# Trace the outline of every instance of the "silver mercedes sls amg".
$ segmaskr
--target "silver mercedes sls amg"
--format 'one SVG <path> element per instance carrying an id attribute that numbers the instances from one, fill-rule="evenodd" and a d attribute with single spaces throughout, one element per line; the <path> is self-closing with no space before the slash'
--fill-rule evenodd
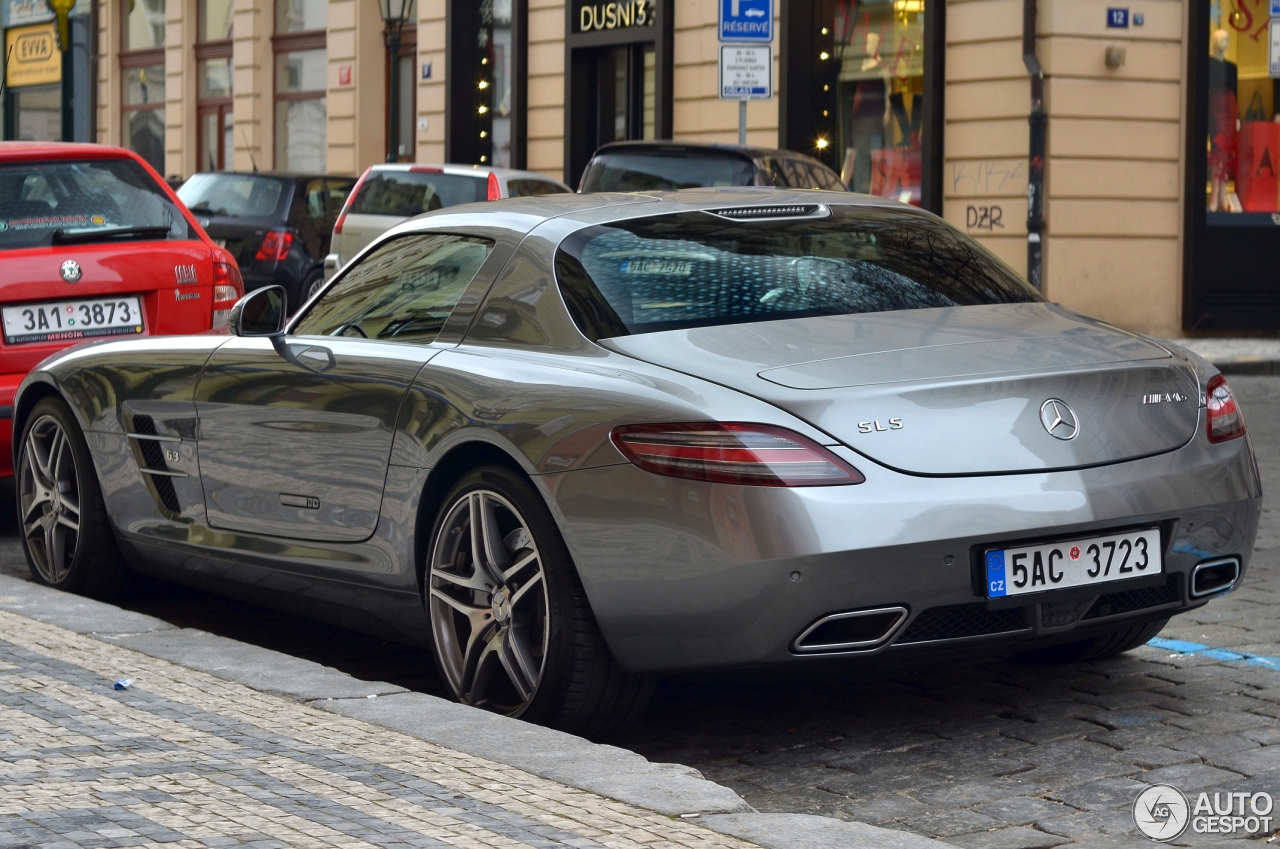
<path id="1" fill-rule="evenodd" d="M 462 702 L 599 737 L 640 710 L 654 673 L 904 653 L 970 643 L 986 653 L 1054 649 L 1060 657 L 1097 658 L 1143 644 L 1170 618 L 1235 588 L 1247 569 L 1259 519 L 1262 488 L 1241 412 L 1223 377 L 1197 356 L 1049 303 L 1000 261 L 933 215 L 872 197 L 809 191 L 711 189 L 665 194 L 556 196 L 454 208 L 408 221 L 373 243 L 289 320 L 281 289 L 255 290 L 234 308 L 230 335 L 118 339 L 73 348 L 40 364 L 22 384 L 13 412 L 20 525 L 36 579 L 74 592 L 111 593 L 131 569 L 216 589 L 428 646 L 450 692 Z"/>

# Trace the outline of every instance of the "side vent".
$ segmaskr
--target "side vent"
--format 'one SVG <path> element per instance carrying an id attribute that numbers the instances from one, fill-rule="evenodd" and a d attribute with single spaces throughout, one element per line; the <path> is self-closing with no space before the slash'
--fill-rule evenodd
<path id="1" fill-rule="evenodd" d="M 831 212 L 824 204 L 790 204 L 788 205 L 778 205 L 743 207 L 706 210 L 710 214 L 731 220 L 744 221 L 756 221 L 812 217 L 827 217 Z"/>
<path id="2" fill-rule="evenodd" d="M 185 473 L 169 470 L 162 442 L 182 442 L 179 438 L 158 436 L 153 417 L 145 415 L 134 415 L 133 420 L 133 432 L 128 435 L 137 445 L 143 462 L 140 469 L 151 481 L 158 497 L 165 509 L 173 513 L 181 513 L 181 507 L 171 477 L 186 477 Z"/>

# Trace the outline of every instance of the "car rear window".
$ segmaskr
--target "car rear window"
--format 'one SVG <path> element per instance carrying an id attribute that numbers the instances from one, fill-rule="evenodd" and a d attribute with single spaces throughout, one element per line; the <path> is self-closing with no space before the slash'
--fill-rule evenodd
<path id="1" fill-rule="evenodd" d="M 275 217 L 287 185 L 286 180 L 262 176 L 219 173 L 200 173 L 194 175 L 182 185 L 178 192 L 179 196 L 193 213 L 221 217 L 237 217 L 260 218 Z"/>
<path id="2" fill-rule="evenodd" d="M 48 246 L 53 244 L 55 232 L 79 241 L 97 241 L 92 238 L 74 238 L 99 231 L 105 234 L 135 228 L 168 228 L 167 235 L 157 234 L 148 238 L 193 239 L 198 238 L 179 209 L 153 178 L 130 158 L 80 161 L 26 162 L 0 167 L 0 250 Z"/>
<path id="3" fill-rule="evenodd" d="M 528 197 L 545 195 L 550 194 L 565 193 L 569 190 L 557 183 L 548 180 L 526 179 L 514 179 L 508 181 L 508 189 L 510 197 Z"/>
<path id="4" fill-rule="evenodd" d="M 596 339 L 667 330 L 785 319 L 970 305 L 1034 302 L 1043 298 L 1013 271 L 971 239 L 942 222 L 918 213 L 835 205 L 822 217 L 825 208 L 814 204 L 815 216 L 750 222 L 730 220 L 705 211 L 659 216 L 587 228 L 567 238 L 557 253 L 556 270 L 561 290 L 575 322 L 587 337 Z"/>
<path id="5" fill-rule="evenodd" d="M 734 155 L 688 151 L 644 151 L 600 154 L 592 160 L 584 174 L 580 191 L 591 192 L 676 190 L 688 188 L 751 185 L 754 181 L 754 164 L 749 160 Z"/>
<path id="6" fill-rule="evenodd" d="M 404 218 L 449 206 L 487 200 L 487 172 L 477 176 L 448 174 L 425 171 L 388 171 L 372 173 L 363 183 L 351 204 L 350 213 L 357 214 L 394 216 Z"/>

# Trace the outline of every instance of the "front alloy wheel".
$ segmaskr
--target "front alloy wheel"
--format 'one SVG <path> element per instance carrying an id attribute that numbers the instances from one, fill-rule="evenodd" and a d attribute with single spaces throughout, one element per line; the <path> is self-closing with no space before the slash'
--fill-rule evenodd
<path id="1" fill-rule="evenodd" d="M 46 414 L 35 421 L 28 430 L 23 448 L 19 485 L 20 514 L 26 545 L 35 569 L 41 579 L 52 586 L 62 584 L 70 572 L 79 546 L 81 502 L 76 459 L 70 439 L 64 427 L 54 416 Z"/>
<path id="2" fill-rule="evenodd" d="M 494 490 L 481 488 L 464 493 L 447 507 L 431 553 L 429 586 L 432 628 L 441 671 L 454 694 L 462 702 L 514 717 L 526 712 L 542 681 L 550 634 L 547 585 L 543 561 L 528 521 L 508 499 Z"/>

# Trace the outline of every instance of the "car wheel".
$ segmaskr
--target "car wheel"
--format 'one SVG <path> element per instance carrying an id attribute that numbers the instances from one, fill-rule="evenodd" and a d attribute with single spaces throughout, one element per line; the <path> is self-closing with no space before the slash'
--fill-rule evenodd
<path id="1" fill-rule="evenodd" d="M 1168 617 L 1119 627 L 1109 632 L 1087 639 L 1033 651 L 1027 654 L 1028 659 L 1036 662 L 1057 663 L 1069 663 L 1104 659 L 1138 648 L 1160 633 L 1169 621 Z"/>
<path id="2" fill-rule="evenodd" d="M 302 297 L 297 305 L 299 307 L 308 301 L 324 287 L 325 279 L 322 271 L 315 271 L 305 279 L 301 287 Z"/>
<path id="3" fill-rule="evenodd" d="M 652 689 L 652 679 L 625 673 L 613 658 L 599 630 L 565 544 L 543 500 L 527 480 L 504 466 L 485 466 L 467 474 L 450 490 L 436 519 L 428 552 L 427 585 L 434 653 L 438 669 L 452 696 L 460 702 L 593 738 L 606 736 L 640 715 Z"/>
<path id="4" fill-rule="evenodd" d="M 111 597 L 124 588 L 128 574 L 115 541 L 87 443 L 69 407 L 59 398 L 48 397 L 37 403 L 23 429 L 17 469 L 17 503 L 27 561 L 36 581 L 56 588 L 97 597 Z"/>

